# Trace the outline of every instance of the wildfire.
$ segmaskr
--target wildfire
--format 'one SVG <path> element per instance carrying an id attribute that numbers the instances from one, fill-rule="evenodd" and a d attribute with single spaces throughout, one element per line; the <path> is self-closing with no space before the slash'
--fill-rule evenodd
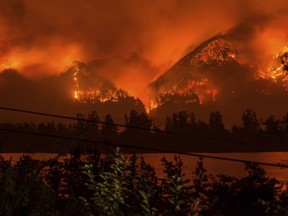
<path id="1" fill-rule="evenodd" d="M 9 69 L 13 69 L 18 68 L 20 63 L 19 60 L 14 59 L 12 60 L 4 61 L 7 63 L 4 63 L 0 64 L 0 68 L 1 72 L 3 70 Z"/>
<path id="2" fill-rule="evenodd" d="M 216 101 L 216 97 L 218 93 L 218 91 L 214 89 L 210 90 L 209 88 L 207 91 L 206 89 L 206 94 L 210 96 L 212 99 L 214 103 Z"/>
<path id="3" fill-rule="evenodd" d="M 148 99 L 149 103 L 147 107 L 148 112 L 156 108 L 165 104 L 186 103 L 192 103 L 199 104 L 216 102 L 219 92 L 220 84 L 213 80 L 215 70 L 223 68 L 222 66 L 238 63 L 239 65 L 246 64 L 240 62 L 238 58 L 238 52 L 232 48 L 231 43 L 223 36 L 216 36 L 202 44 L 175 64 L 173 67 L 155 81 L 149 85 L 150 90 L 153 95 L 149 95 Z M 73 76 L 75 85 L 74 96 L 75 99 L 84 103 L 107 102 L 107 101 L 118 102 L 119 99 L 128 97 L 128 94 L 122 90 L 119 90 L 113 85 L 107 81 L 92 74 L 87 66 L 76 63 L 73 67 Z M 273 58 L 273 62 L 265 69 L 260 70 L 254 78 L 270 80 L 274 82 L 281 83 L 288 91 L 288 46 L 286 46 Z M 263 90 L 256 89 L 262 94 L 268 95 L 270 93 Z M 233 89 L 230 93 L 235 96 L 238 92 Z M 233 79 L 236 84 L 237 79 Z"/>
<path id="4" fill-rule="evenodd" d="M 235 60 L 238 51 L 231 49 L 231 44 L 223 37 L 218 36 L 218 38 L 211 41 L 208 41 L 208 44 L 203 44 L 206 46 L 198 48 L 200 49 L 193 58 L 190 59 L 190 63 L 195 66 L 200 67 L 204 65 L 213 64 L 215 64 L 219 66 L 223 65 L 224 63 L 231 60 Z"/>
<path id="5" fill-rule="evenodd" d="M 276 82 L 282 84 L 285 89 L 288 90 L 288 46 L 286 46 L 277 54 L 276 54 L 271 65 L 266 69 L 262 70 L 260 70 L 256 77 L 256 79 L 262 79 L 271 80 L 274 82 Z"/>
<path id="6" fill-rule="evenodd" d="M 87 65 L 79 62 L 74 62 L 70 70 L 72 70 L 73 74 L 74 86 L 74 98 L 78 101 L 84 103 L 88 103 L 105 102 L 109 101 L 113 102 L 117 102 L 121 99 L 128 97 L 128 95 L 124 90 L 118 89 L 111 83 L 97 76 L 91 71 Z"/>
<path id="7" fill-rule="evenodd" d="M 204 78 L 198 81 L 196 80 L 191 80 L 183 86 L 182 87 L 175 85 L 172 88 L 157 96 L 156 96 L 154 100 L 152 100 L 149 106 L 149 110 L 155 109 L 156 108 L 164 104 L 171 103 L 194 103 L 201 104 L 206 101 L 211 101 L 215 102 L 218 94 L 218 90 L 211 88 L 212 84 L 207 78 Z"/>
<path id="8" fill-rule="evenodd" d="M 75 68 L 75 72 L 73 74 L 74 83 L 75 83 L 74 98 L 77 100 L 79 100 L 79 84 L 78 75 L 80 70 L 78 66 L 76 64 Z"/>
<path id="9" fill-rule="evenodd" d="M 98 101 L 99 102 L 105 102 L 109 101 L 114 102 L 118 102 L 120 98 L 124 98 L 128 96 L 127 95 L 124 91 L 119 90 L 115 91 L 113 90 L 109 90 L 105 92 L 103 92 L 99 90 L 91 88 L 87 89 L 89 90 L 80 90 L 74 91 L 74 98 L 78 101 L 80 101 L 84 103 L 94 103 Z"/>
<path id="10" fill-rule="evenodd" d="M 236 60 L 237 55 L 237 51 L 232 49 L 230 43 L 224 36 L 218 35 L 205 42 L 183 58 L 178 62 L 166 73 L 167 77 L 164 75 L 150 85 L 151 90 L 156 89 L 156 96 L 152 94 L 149 110 L 154 109 L 162 105 L 169 103 L 191 103 L 202 104 L 206 102 L 215 102 L 219 93 L 218 87 L 215 86 L 212 80 L 205 75 L 209 69 L 207 66 L 220 67 L 228 63 Z M 202 74 L 200 78 L 198 74 Z"/>
<path id="11" fill-rule="evenodd" d="M 79 92 L 75 90 L 74 93 L 74 97 L 78 102 L 79 98 Z"/>

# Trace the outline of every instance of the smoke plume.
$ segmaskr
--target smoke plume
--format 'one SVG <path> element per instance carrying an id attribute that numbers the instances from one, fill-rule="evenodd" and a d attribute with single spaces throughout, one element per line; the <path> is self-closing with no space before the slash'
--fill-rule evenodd
<path id="1" fill-rule="evenodd" d="M 64 0 L 51 1 L 23 0 L 1 0 L 0 5 L 0 67 L 5 68 L 14 67 L 26 76 L 37 77 L 49 74 L 55 74 L 63 72 L 74 60 L 86 62 L 94 62 L 95 70 L 100 74 L 113 82 L 118 86 L 137 96 L 144 97 L 146 85 L 168 69 L 175 62 L 201 42 L 220 32 L 228 32 L 240 51 L 245 53 L 244 61 L 256 61 L 262 63 L 286 42 L 286 29 L 288 4 L 287 0 L 268 0 L 264 2 L 259 0 L 222 0 L 218 1 L 206 0 L 200 1 L 192 0 L 156 0 L 152 2 L 148 1 L 130 0 L 123 1 L 117 0 L 76 0 L 72 1 Z"/>

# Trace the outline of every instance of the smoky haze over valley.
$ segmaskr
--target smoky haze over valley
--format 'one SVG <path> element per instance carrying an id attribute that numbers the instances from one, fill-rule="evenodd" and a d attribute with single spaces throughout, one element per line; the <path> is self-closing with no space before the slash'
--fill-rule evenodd
<path id="1" fill-rule="evenodd" d="M 41 2 L 34 0 L 3 0 L 0 4 L 0 65 L 2 72 L 0 76 L 0 93 L 1 105 L 65 114 L 75 115 L 78 111 L 86 113 L 95 110 L 103 115 L 111 113 L 115 121 L 123 121 L 123 115 L 133 109 L 144 112 L 144 107 L 135 100 L 139 97 L 147 108 L 149 104 L 149 85 L 172 68 L 181 58 L 190 53 L 202 43 L 217 35 L 224 35 L 233 50 L 238 51 L 235 62 L 215 67 L 205 74 L 202 69 L 191 72 L 194 76 L 211 79 L 217 93 L 215 103 L 211 101 L 200 105 L 182 104 L 168 105 L 150 113 L 156 118 L 184 109 L 194 111 L 199 118 L 208 118 L 209 111 L 216 110 L 222 111 L 225 123 L 231 124 L 240 119 L 242 109 L 248 107 L 256 110 L 259 115 L 265 117 L 271 113 L 281 116 L 288 110 L 288 105 L 285 99 L 287 95 L 283 80 L 263 79 L 255 79 L 255 74 L 280 66 L 274 58 L 287 44 L 288 3 L 284 0 L 276 1 L 243 1 L 239 0 L 197 1 L 157 0 L 152 3 L 129 0 L 124 2 L 115 0 L 101 1 L 76 1 L 61 0 L 54 2 Z M 123 102 L 86 104 L 76 103 L 74 97 L 75 85 L 73 74 L 68 73 L 74 61 L 82 62 L 88 65 L 94 75 L 112 84 L 118 89 L 123 89 L 129 96 L 129 100 Z M 237 91 L 237 99 L 231 99 L 231 91 Z M 243 83 L 231 86 L 231 79 Z M 5 116 L 4 120 L 10 120 L 12 116 Z"/>

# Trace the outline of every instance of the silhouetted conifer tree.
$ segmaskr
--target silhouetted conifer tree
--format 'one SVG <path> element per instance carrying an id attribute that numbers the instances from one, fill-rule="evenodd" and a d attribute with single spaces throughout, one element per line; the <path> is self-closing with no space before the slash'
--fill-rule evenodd
<path id="1" fill-rule="evenodd" d="M 263 124 L 265 127 L 265 132 L 269 134 L 278 134 L 281 130 L 280 125 L 280 121 L 275 119 L 276 118 L 272 115 L 270 115 L 263 123 Z"/>
<path id="2" fill-rule="evenodd" d="M 114 124 L 113 126 L 114 122 L 110 114 L 109 114 L 105 116 L 105 120 L 104 122 L 108 124 L 103 124 L 101 128 L 101 135 L 105 138 L 114 138 L 118 135 L 117 133 L 118 129 Z"/>
<path id="3" fill-rule="evenodd" d="M 99 128 L 98 123 L 100 120 L 98 115 L 96 111 L 92 111 L 88 116 L 88 120 L 90 121 L 86 121 L 86 126 L 89 139 L 90 138 L 96 138 L 98 136 L 99 132 Z"/>
<path id="4" fill-rule="evenodd" d="M 131 110 L 129 118 L 126 114 L 125 117 L 125 124 L 129 126 L 138 127 L 142 128 L 151 129 L 152 125 L 152 121 L 148 116 L 146 113 L 138 113 L 137 111 L 133 110 Z M 139 130 L 128 128 L 127 127 L 126 132 L 137 133 L 146 133 L 150 131 Z"/>
<path id="5" fill-rule="evenodd" d="M 284 134 L 287 134 L 288 132 L 288 111 L 284 117 L 283 116 L 282 125 L 282 129 Z"/>
<path id="6" fill-rule="evenodd" d="M 217 111 L 212 111 L 214 112 L 211 112 L 209 120 L 209 128 L 214 132 L 223 132 L 224 130 L 224 126 L 222 118 L 222 114 L 221 113 Z"/>
<path id="7" fill-rule="evenodd" d="M 258 119 L 256 115 L 256 112 L 250 109 L 245 109 L 242 115 L 242 121 L 243 129 L 248 132 L 258 132 L 260 129 L 260 124 Z"/>
<path id="8" fill-rule="evenodd" d="M 171 131 L 185 133 L 189 133 L 190 131 L 191 124 L 190 121 L 190 115 L 185 111 L 180 111 L 182 112 L 174 113 L 173 112 L 172 117 L 167 117 L 166 119 L 166 123 L 165 127 L 166 131 Z"/>

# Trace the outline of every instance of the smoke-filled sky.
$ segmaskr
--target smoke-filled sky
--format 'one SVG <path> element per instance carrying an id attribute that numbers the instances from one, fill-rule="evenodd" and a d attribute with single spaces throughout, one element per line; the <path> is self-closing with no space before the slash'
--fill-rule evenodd
<path id="1" fill-rule="evenodd" d="M 156 0 L 152 1 L 134 0 L 64 0 L 50 1 L 28 0 L 0 0 L 0 64 L 1 68 L 10 67 L 15 67 L 23 74 L 33 77 L 37 77 L 48 74 L 60 73 L 75 60 L 86 62 L 97 60 L 99 67 L 97 72 L 113 82 L 119 87 L 123 88 L 133 95 L 144 97 L 146 85 L 170 67 L 185 54 L 192 50 L 201 42 L 219 33 L 228 32 L 238 49 L 243 53 L 243 61 L 256 61 L 260 64 L 264 63 L 287 42 L 288 0 L 196 0 Z"/>

